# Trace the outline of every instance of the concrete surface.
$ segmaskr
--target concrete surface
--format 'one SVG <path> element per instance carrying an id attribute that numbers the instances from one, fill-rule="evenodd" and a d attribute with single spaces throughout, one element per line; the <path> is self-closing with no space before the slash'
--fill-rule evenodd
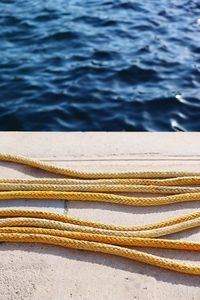
<path id="1" fill-rule="evenodd" d="M 184 275 L 113 256 L 89 253 L 82 251 L 69 250 L 51 246 L 28 244 L 15 244 L 1 243 L 0 248 L 0 300 L 12 300 L 27 299 L 34 300 L 97 299 L 117 300 L 126 299 L 161 299 L 165 300 L 182 299 L 200 300 L 200 277 Z M 86 170 L 199 170 L 200 163 L 200 133 L 23 133 L 1 132 L 0 137 L 0 152 L 19 154 L 51 162 L 57 165 L 66 166 Z M 129 207 L 106 204 L 70 202 L 66 201 L 48 201 L 28 200 L 26 201 L 1 201 L 0 207 L 12 206 L 49 210 L 67 214 L 76 217 L 110 223 L 129 225 L 147 223 L 197 210 L 199 206 L 199 202 L 173 205 L 154 208 L 141 208 Z M 18 177 L 25 178 L 50 176 L 44 172 L 13 164 L 0 162 L 0 177 Z M 175 251 L 148 250 L 148 252 L 157 253 L 166 257 L 181 259 L 186 259 L 199 262 L 200 254 Z M 199 229 L 193 229 L 186 233 L 176 234 L 174 238 L 182 237 L 186 239 L 199 241 L 200 236 Z"/>

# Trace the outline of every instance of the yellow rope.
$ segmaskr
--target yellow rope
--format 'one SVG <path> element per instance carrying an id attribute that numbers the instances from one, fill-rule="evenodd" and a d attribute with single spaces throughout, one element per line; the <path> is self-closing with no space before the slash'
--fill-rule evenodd
<path id="1" fill-rule="evenodd" d="M 200 251 L 200 243 L 194 242 L 176 240 L 160 239 L 147 238 L 133 237 L 116 236 L 112 235 L 108 236 L 106 235 L 94 234 L 82 232 L 71 231 L 52 229 L 46 228 L 24 227 L 5 227 L 0 229 L 0 233 L 19 233 L 38 234 L 43 234 L 55 236 L 65 237 L 83 240 L 90 241 L 100 242 L 117 245 L 126 246 L 148 247 L 166 249 L 174 249 L 185 250 Z"/>
<path id="2" fill-rule="evenodd" d="M 26 184 L 21 183 L 15 184 L 17 183 L 0 183 L 0 191 L 47 191 L 51 190 L 52 191 L 63 191 L 70 192 L 68 191 L 83 192 L 94 192 L 125 193 L 141 193 L 164 194 L 170 194 L 193 193 L 200 193 L 200 187 L 171 187 L 148 185 L 150 186 L 142 185 L 118 184 L 87 184 L 48 184 L 24 183 Z"/>
<path id="3" fill-rule="evenodd" d="M 33 242 L 57 245 L 69 248 L 92 251 L 116 255 L 175 271 L 191 274 L 200 275 L 200 265 L 172 260 L 135 250 L 128 247 L 146 247 L 200 251 L 200 243 L 181 240 L 172 240 L 160 238 L 161 237 L 192 228 L 200 226 L 200 211 L 193 213 L 165 220 L 161 222 L 139 226 L 121 226 L 109 224 L 102 224 L 90 221 L 77 219 L 59 214 L 41 211 L 6 209 L 0 209 L 0 242 Z M 106 173 L 86 172 L 57 167 L 34 160 L 13 155 L 0 154 L 0 160 L 19 163 L 71 178 L 53 179 L 0 179 L 0 200 L 23 199 L 57 199 L 77 201 L 95 201 L 138 206 L 144 206 L 163 205 L 181 202 L 200 200 L 200 172 L 140 172 Z M 154 194 L 154 197 L 145 197 L 141 195 L 127 196 L 118 193 L 134 193 L 138 194 L 149 193 Z"/>
<path id="4" fill-rule="evenodd" d="M 52 173 L 71 177 L 78 178 L 88 179 L 119 178 L 171 178 L 185 176 L 200 176 L 200 172 L 180 172 L 168 171 L 164 172 L 156 171 L 150 171 L 118 172 L 88 172 L 75 170 L 68 168 L 57 167 L 43 162 L 28 158 L 20 156 L 7 154 L 0 154 L 0 161 L 5 161 L 23 164 L 29 166 L 38 168 Z"/>
<path id="5" fill-rule="evenodd" d="M 78 192 L 67 192 L 47 191 L 38 191 L 28 191 L 0 192 L 0 200 L 25 199 L 48 199 L 59 200 L 82 201 L 89 201 L 113 203 L 118 204 L 134 206 L 154 206 L 165 205 L 174 203 L 194 201 L 200 201 L 200 193 L 186 193 L 175 195 L 170 196 L 154 197 L 142 197 L 124 196 L 112 194 L 102 193 Z"/>
<path id="6" fill-rule="evenodd" d="M 64 184 L 66 185 L 71 184 L 75 184 L 79 185 L 86 184 L 90 185 L 103 184 L 113 185 L 120 184 L 125 185 L 123 184 L 130 185 L 146 185 L 169 186 L 175 186 L 180 185 L 178 186 L 191 185 L 199 185 L 200 183 L 200 176 L 183 176 L 185 177 L 180 177 L 164 179 L 145 179 L 147 178 L 139 179 L 141 178 L 132 179 L 128 178 L 124 179 L 93 179 L 88 180 L 86 179 L 77 179 L 69 178 L 71 179 L 55 178 L 29 179 L 9 179 L 11 178 L 4 179 L 0 178 L 0 183 L 4 183 L 9 184 L 9 183 L 28 184 L 60 184 L 58 185 Z"/>

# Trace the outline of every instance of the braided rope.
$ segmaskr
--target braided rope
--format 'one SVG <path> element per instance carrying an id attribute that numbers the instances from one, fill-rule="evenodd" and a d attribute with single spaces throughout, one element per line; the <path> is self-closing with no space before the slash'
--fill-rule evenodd
<path id="1" fill-rule="evenodd" d="M 200 211 L 169 219 L 156 223 L 139 226 L 121 226 L 109 224 L 104 224 L 73 218 L 59 214 L 41 211 L 6 209 L 0 209 L 0 241 L 9 242 L 45 243 L 70 248 L 112 254 L 179 272 L 200 275 L 200 265 L 177 261 L 126 248 L 132 246 L 200 251 L 200 243 L 181 240 L 160 239 L 160 237 L 200 226 Z M 144 206 L 163 205 L 181 202 L 200 200 L 200 172 L 135 172 L 109 173 L 76 171 L 72 169 L 58 167 L 27 158 L 5 154 L 0 154 L 0 160 L 18 163 L 41 169 L 49 172 L 74 178 L 52 179 L 0 179 L 0 200 L 25 199 L 57 199 L 77 201 L 94 201 L 137 206 Z M 132 196 L 119 195 L 119 193 L 148 193 L 155 194 L 154 197 Z M 161 196 L 155 196 L 158 194 L 164 194 Z"/>
<path id="2" fill-rule="evenodd" d="M 0 218 L 17 217 L 27 217 L 45 219 L 51 220 L 58 221 L 65 223 L 91 227 L 110 230 L 123 231 L 134 231 L 154 229 L 169 226 L 183 222 L 193 220 L 197 218 L 200 218 L 200 211 L 173 218 L 170 218 L 166 220 L 161 222 L 144 225 L 134 226 L 123 226 L 99 223 L 86 220 L 82 220 L 60 214 L 49 212 L 42 211 L 22 210 L 23 209 L 18 210 L 14 209 L 1 209 L 0 212 Z"/>
<path id="3" fill-rule="evenodd" d="M 175 240 L 161 239 L 146 238 L 134 237 L 117 236 L 109 235 L 111 236 L 100 234 L 94 234 L 82 232 L 70 231 L 54 229 L 34 227 L 5 227 L 1 228 L 0 226 L 0 233 L 18 233 L 39 234 L 43 234 L 71 238 L 83 240 L 99 242 L 124 246 L 150 247 L 154 248 L 169 249 L 189 250 L 196 251 L 200 251 L 200 243 L 195 242 Z"/>
<path id="4" fill-rule="evenodd" d="M 154 255 L 145 253 L 135 250 L 110 244 L 101 243 L 97 242 L 92 242 L 67 238 L 51 236 L 51 235 L 34 234 L 10 233 L 0 233 L 0 241 L 8 242 L 12 242 L 41 243 L 55 245 L 75 249 L 84 250 L 103 253 L 115 255 L 127 258 L 148 264 L 175 271 L 190 274 L 196 275 L 200 275 L 200 266 L 196 264 L 182 262 L 178 262 L 168 259 Z"/>
<path id="5" fill-rule="evenodd" d="M 200 226 L 200 218 L 198 218 L 191 220 L 172 225 L 159 228 L 143 230 L 121 231 L 117 231 L 90 227 L 73 224 L 66 224 L 62 222 L 58 221 L 51 220 L 47 220 L 36 218 L 25 218 L 22 217 L 18 218 L 10 218 L 0 219 L 0 227 L 14 226 L 23 227 L 29 226 L 34 227 L 49 228 L 63 230 L 83 232 L 87 233 L 102 234 L 118 236 L 131 237 L 158 237 L 167 235 L 183 231 L 187 229 L 194 228 Z"/>
<path id="6" fill-rule="evenodd" d="M 49 184 L 42 184 L 24 183 L 26 184 L 18 183 L 0 183 L 0 191 L 50 191 L 48 190 L 55 191 L 62 191 L 66 192 L 70 191 L 79 192 L 107 192 L 112 193 L 116 192 L 121 193 L 136 193 L 169 194 L 194 193 L 200 192 L 200 187 L 171 187 L 149 185 L 149 186 L 144 185 L 116 184 L 79 184 Z"/>
<path id="7" fill-rule="evenodd" d="M 26 199 L 46 199 L 59 200 L 82 201 L 105 202 L 125 205 L 136 206 L 157 206 L 170 204 L 183 202 L 198 201 L 200 200 L 200 193 L 186 193 L 169 196 L 155 197 L 140 197 L 124 196 L 112 194 L 103 193 L 77 192 L 68 192 L 48 191 L 44 191 L 16 191 L 0 192 L 0 200 Z"/>
<path id="8" fill-rule="evenodd" d="M 75 170 L 68 168 L 57 167 L 40 161 L 20 156 L 8 154 L 3 154 L 3 152 L 0 156 L 0 161 L 4 161 L 17 163 L 22 164 L 29 166 L 38 168 L 52 173 L 67 176 L 77 178 L 89 179 L 124 178 L 169 178 L 185 176 L 200 176 L 200 172 L 183 172 L 167 171 L 163 172 L 159 171 L 150 171 L 118 172 L 88 172 Z"/>
<path id="9" fill-rule="evenodd" d="M 14 179 L 6 178 L 4 179 L 0 178 L 0 183 L 4 183 L 35 184 L 60 184 L 58 185 L 64 184 L 66 185 L 71 184 L 75 184 L 79 185 L 86 184 L 90 185 L 95 184 L 93 185 L 100 184 L 105 184 L 112 185 L 119 184 L 134 185 L 132 184 L 139 185 L 146 185 L 169 186 L 173 186 L 180 185 L 178 186 L 191 185 L 199 185 L 200 183 L 200 176 L 183 176 L 185 177 L 181 177 L 162 179 L 152 179 L 140 178 L 132 179 L 128 178 L 124 179 L 89 179 L 91 180 L 83 179 L 77 179 L 69 178 L 71 179 L 55 178 L 57 179 L 52 178 L 22 179 Z"/>

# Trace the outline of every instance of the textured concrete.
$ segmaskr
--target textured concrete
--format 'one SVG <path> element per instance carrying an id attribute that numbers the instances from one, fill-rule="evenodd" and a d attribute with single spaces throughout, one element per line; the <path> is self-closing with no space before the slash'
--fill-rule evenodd
<path id="1" fill-rule="evenodd" d="M 0 248 L 0 299 L 35 299 L 53 300 L 76 299 L 156 299 L 200 299 L 200 278 L 196 276 L 183 275 L 138 263 L 117 257 L 65 249 L 49 246 L 29 244 L 13 244 L 1 243 Z M 20 154 L 52 162 L 57 165 L 66 166 L 86 170 L 195 170 L 199 170 L 200 160 L 200 133 L 194 133 L 43 133 L 5 133 L 0 133 L 0 152 Z M 160 220 L 170 216 L 179 215 L 198 209 L 199 203 L 188 203 L 156 208 L 137 208 L 105 204 L 55 201 L 48 201 L 28 200 L 26 201 L 1 201 L 0 207 L 15 206 L 55 211 L 81 218 L 116 224 L 142 224 Z M 8 163 L 0 163 L 0 177 L 18 177 L 25 178 L 50 176 L 44 172 L 26 167 Z M 166 257 L 196 261 L 200 261 L 200 254 L 175 251 L 148 250 L 148 252 L 157 253 Z M 199 229 L 194 229 L 187 233 L 177 234 L 173 238 L 181 237 L 192 240 L 200 240 Z"/>

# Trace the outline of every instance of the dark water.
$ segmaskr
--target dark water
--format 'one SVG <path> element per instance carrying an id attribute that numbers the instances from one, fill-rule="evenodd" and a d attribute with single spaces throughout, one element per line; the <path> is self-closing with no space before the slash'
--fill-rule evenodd
<path id="1" fill-rule="evenodd" d="M 152 0 L 148 1 L 134 0 L 81 0 L 0 0 L 0 130 L 112 130 L 171 131 L 200 131 L 200 19 L 200 0 Z"/>

